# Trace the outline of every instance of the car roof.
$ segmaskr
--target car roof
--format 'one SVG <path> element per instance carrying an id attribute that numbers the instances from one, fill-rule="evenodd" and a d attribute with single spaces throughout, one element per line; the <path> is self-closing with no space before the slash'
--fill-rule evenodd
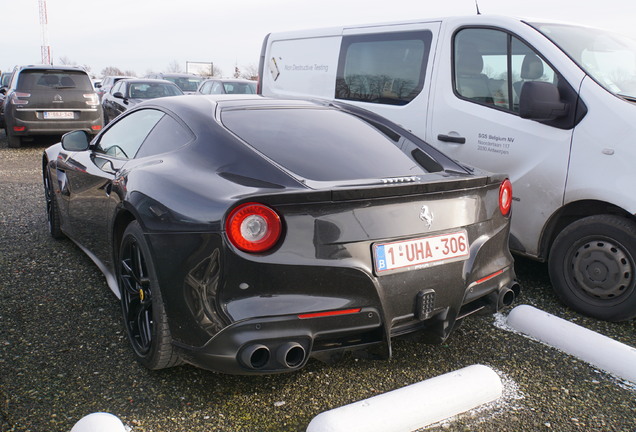
<path id="1" fill-rule="evenodd" d="M 77 71 L 87 73 L 85 69 L 77 66 L 59 65 L 50 65 L 42 64 L 40 65 L 25 65 L 18 68 L 19 71 L 30 70 L 50 70 L 71 71 Z"/>
<path id="2" fill-rule="evenodd" d="M 167 84 L 175 86 L 177 85 L 168 80 L 163 79 L 145 78 L 127 78 L 119 80 L 128 83 L 158 83 Z"/>

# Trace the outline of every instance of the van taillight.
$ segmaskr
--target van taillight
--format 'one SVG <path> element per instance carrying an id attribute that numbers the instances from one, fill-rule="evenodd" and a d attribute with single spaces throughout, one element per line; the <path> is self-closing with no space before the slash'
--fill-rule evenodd
<path id="1" fill-rule="evenodd" d="M 25 105 L 29 103 L 28 99 L 27 101 L 22 98 L 28 98 L 32 95 L 31 94 L 22 92 L 13 92 L 11 96 L 10 102 L 15 105 Z"/>
<path id="2" fill-rule="evenodd" d="M 83 97 L 87 99 L 86 104 L 91 106 L 98 105 L 99 103 L 99 99 L 96 93 L 90 93 L 86 94 L 83 94 Z"/>
<path id="3" fill-rule="evenodd" d="M 280 217 L 274 210 L 267 206 L 259 203 L 246 203 L 239 206 L 232 211 L 227 218 L 225 226 L 227 235 L 231 243 L 240 250 L 247 252 L 255 253 L 264 252 L 272 248 L 279 240 L 282 230 L 282 223 Z"/>
<path id="4" fill-rule="evenodd" d="M 512 201 L 512 187 L 511 183 L 509 179 L 505 179 L 501 184 L 499 190 L 499 208 L 502 215 L 506 216 L 510 214 L 511 207 Z"/>

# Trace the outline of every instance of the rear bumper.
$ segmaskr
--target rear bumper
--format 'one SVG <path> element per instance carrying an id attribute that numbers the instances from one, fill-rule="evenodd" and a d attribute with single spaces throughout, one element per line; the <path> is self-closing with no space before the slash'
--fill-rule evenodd
<path id="1" fill-rule="evenodd" d="M 5 116 L 6 127 L 11 129 L 11 133 L 16 136 L 47 135 L 53 135 L 62 134 L 74 130 L 83 130 L 89 133 L 95 134 L 99 132 L 103 126 L 103 118 L 101 110 L 95 109 L 68 109 L 75 113 L 75 118 L 61 120 L 45 119 L 41 116 L 44 110 L 16 110 L 14 116 Z M 22 129 L 17 131 L 15 128 Z"/>
<path id="2" fill-rule="evenodd" d="M 184 360 L 196 366 L 232 374 L 257 374 L 286 372 L 301 368 L 305 365 L 310 356 L 331 351 L 342 351 L 353 348 L 358 349 L 380 344 L 384 341 L 380 311 L 373 308 L 363 308 L 354 312 L 344 315 L 318 317 L 303 319 L 296 315 L 288 316 L 255 318 L 232 324 L 220 332 L 206 344 L 199 348 L 176 344 Z"/>

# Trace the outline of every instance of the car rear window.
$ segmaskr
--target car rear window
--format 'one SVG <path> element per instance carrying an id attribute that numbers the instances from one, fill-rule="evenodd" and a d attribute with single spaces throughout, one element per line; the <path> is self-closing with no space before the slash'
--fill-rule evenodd
<path id="1" fill-rule="evenodd" d="M 308 180 L 323 181 L 331 181 L 409 176 L 424 174 L 424 169 L 414 160 L 397 147 L 394 134 L 390 136 L 360 118 L 350 114 L 330 109 L 295 109 L 277 108 L 268 109 L 226 110 L 222 112 L 221 120 L 226 127 L 254 148 L 296 174 Z"/>
<path id="2" fill-rule="evenodd" d="M 21 72 L 17 86 L 18 90 L 30 91 L 39 90 L 52 90 L 73 89 L 85 91 L 93 91 L 93 87 L 87 74 L 80 71 L 48 70 L 26 70 Z"/>

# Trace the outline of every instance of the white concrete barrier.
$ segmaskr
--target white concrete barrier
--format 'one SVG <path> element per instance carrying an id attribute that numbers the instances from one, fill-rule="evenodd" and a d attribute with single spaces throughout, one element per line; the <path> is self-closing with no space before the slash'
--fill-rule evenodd
<path id="1" fill-rule="evenodd" d="M 354 431 L 377 432 L 410 432 L 469 410 L 486 403 L 491 402 L 501 397 L 503 390 L 501 379 L 491 368 L 481 365 L 473 365 L 462 369 L 436 377 L 357 402 L 321 413 L 314 417 L 307 428 L 307 432 L 349 432 Z"/>
<path id="2" fill-rule="evenodd" d="M 518 331 L 576 357 L 618 377 L 636 384 L 636 349 L 627 345 L 563 319 L 528 305 L 521 305 L 514 308 L 508 315 L 507 322 L 508 326 Z"/>
<path id="3" fill-rule="evenodd" d="M 73 427 L 70 432 L 127 432 L 127 430 L 119 419 L 119 418 L 111 414 L 102 412 L 93 413 L 86 416 L 79 420 Z"/>

